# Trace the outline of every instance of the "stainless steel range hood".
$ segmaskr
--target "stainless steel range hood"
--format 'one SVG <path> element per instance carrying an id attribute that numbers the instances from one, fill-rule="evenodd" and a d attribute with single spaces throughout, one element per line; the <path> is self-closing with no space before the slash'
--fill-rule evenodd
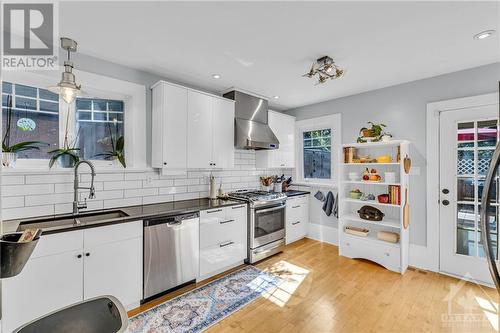
<path id="1" fill-rule="evenodd" d="M 226 97 L 235 101 L 235 147 L 243 149 L 266 150 L 279 148 L 279 141 L 271 129 L 268 125 L 268 101 L 262 98 L 255 96 L 236 90 L 233 90 L 223 95 Z"/>

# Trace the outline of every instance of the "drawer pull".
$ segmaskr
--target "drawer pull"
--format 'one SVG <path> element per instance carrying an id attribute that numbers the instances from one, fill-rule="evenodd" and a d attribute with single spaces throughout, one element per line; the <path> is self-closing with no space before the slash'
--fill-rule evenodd
<path id="1" fill-rule="evenodd" d="M 292 206 L 292 208 L 299 208 L 302 206 L 300 205 L 295 205 L 297 206 Z"/>
<path id="2" fill-rule="evenodd" d="M 228 241 L 230 242 L 222 243 L 219 245 L 221 248 L 227 246 L 232 245 L 230 244 L 234 244 L 234 242 L 232 241 Z"/>
<path id="3" fill-rule="evenodd" d="M 298 221 L 295 221 L 297 222 L 292 222 L 292 225 L 296 225 L 302 222 Z"/>
<path id="4" fill-rule="evenodd" d="M 215 209 L 217 210 L 207 211 L 207 214 L 213 213 L 220 212 L 223 210 L 221 209 Z"/>
<path id="5" fill-rule="evenodd" d="M 232 209 L 235 209 L 244 208 L 247 206 L 243 205 L 239 205 L 241 206 L 233 206 Z"/>
<path id="6" fill-rule="evenodd" d="M 348 242 L 345 243 L 347 244 L 345 245 L 350 246 L 350 243 Z"/>
<path id="7" fill-rule="evenodd" d="M 390 256 L 390 253 L 387 252 L 383 253 L 387 256 Z"/>
<path id="8" fill-rule="evenodd" d="M 229 219 L 231 220 L 221 221 L 218 223 L 223 224 L 224 224 L 236 221 L 233 219 Z"/>

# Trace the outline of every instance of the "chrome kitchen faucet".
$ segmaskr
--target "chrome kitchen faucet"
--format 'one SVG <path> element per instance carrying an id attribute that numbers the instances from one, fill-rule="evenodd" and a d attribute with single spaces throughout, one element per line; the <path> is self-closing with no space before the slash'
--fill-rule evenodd
<path id="1" fill-rule="evenodd" d="M 95 198 L 94 178 L 96 174 L 94 165 L 91 162 L 84 160 L 77 162 L 74 168 L 74 192 L 73 211 L 73 215 L 79 214 L 79 209 L 87 209 L 86 197 L 84 202 L 82 203 L 79 202 L 78 191 L 80 189 L 86 189 L 90 190 L 89 199 Z M 90 187 L 80 187 L 79 185 L 78 170 L 79 166 L 84 163 L 87 164 L 91 170 L 91 183 Z"/>

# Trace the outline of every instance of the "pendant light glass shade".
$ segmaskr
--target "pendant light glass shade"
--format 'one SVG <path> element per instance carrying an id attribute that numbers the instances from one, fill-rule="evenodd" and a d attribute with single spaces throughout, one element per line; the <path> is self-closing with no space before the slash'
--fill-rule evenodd
<path id="1" fill-rule="evenodd" d="M 49 87 L 48 90 L 57 94 L 61 96 L 64 101 L 69 104 L 73 102 L 77 96 L 79 96 L 81 92 L 81 85 L 77 85 L 75 80 L 75 76 L 72 71 L 73 69 L 73 64 L 70 60 L 70 52 L 75 52 L 77 47 L 77 43 L 72 39 L 62 37 L 61 40 L 61 47 L 66 50 L 68 55 L 68 59 L 64 63 L 64 71 L 62 74 L 61 81 L 55 86 Z"/>

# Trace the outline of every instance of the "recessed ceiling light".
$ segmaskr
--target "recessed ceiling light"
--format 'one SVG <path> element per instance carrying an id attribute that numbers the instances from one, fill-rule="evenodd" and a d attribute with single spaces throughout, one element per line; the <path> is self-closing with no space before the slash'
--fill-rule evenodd
<path id="1" fill-rule="evenodd" d="M 220 79 L 221 77 L 221 75 L 219 74 L 214 74 L 211 76 L 215 79 Z"/>
<path id="2" fill-rule="evenodd" d="M 484 31 L 483 31 L 474 35 L 474 39 L 483 39 L 487 38 L 491 36 L 495 33 L 495 30 L 486 30 Z"/>
<path id="3" fill-rule="evenodd" d="M 272 97 L 275 99 L 279 99 L 281 97 L 277 95 L 276 95 Z"/>

